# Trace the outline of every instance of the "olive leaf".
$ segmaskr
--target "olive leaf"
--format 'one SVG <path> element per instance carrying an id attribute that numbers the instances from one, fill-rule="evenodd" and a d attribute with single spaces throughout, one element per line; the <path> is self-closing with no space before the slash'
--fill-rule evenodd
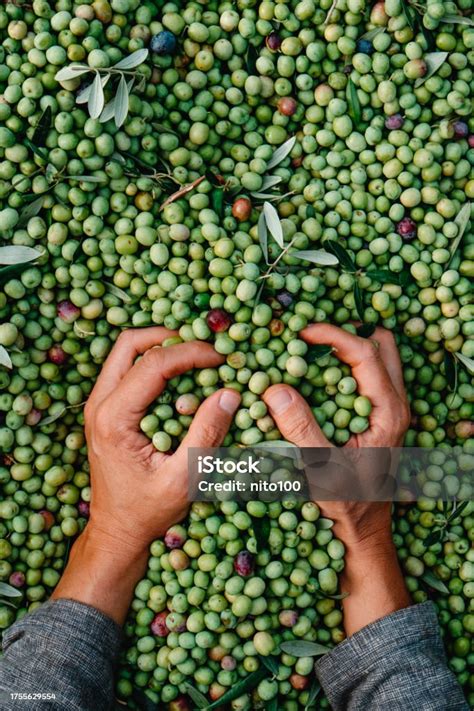
<path id="1" fill-rule="evenodd" d="M 92 88 L 94 82 L 91 82 L 79 91 L 76 97 L 76 104 L 83 104 L 88 102 Z M 112 75 L 110 74 L 106 74 L 101 77 L 101 82 L 103 89 L 109 81 Z"/>
<path id="2" fill-rule="evenodd" d="M 421 576 L 421 580 L 427 584 L 431 588 L 443 594 L 449 594 L 450 592 L 446 585 L 431 571 L 427 571 Z"/>
<path id="3" fill-rule="evenodd" d="M 45 177 L 48 183 L 51 184 L 57 179 L 58 175 L 58 170 L 52 163 L 48 163 L 45 170 Z"/>
<path id="4" fill-rule="evenodd" d="M 353 293 L 355 306 L 358 316 L 361 321 L 364 321 L 364 305 L 363 300 L 362 291 L 357 281 L 354 285 Z"/>
<path id="5" fill-rule="evenodd" d="M 275 167 L 285 159 L 290 153 L 294 146 L 296 142 L 296 136 L 293 136 L 285 142 L 275 151 L 270 159 L 267 164 L 267 171 Z"/>
<path id="6" fill-rule="evenodd" d="M 416 17 L 415 12 L 411 6 L 406 0 L 401 0 L 402 11 L 409 26 L 413 31 L 416 31 Z"/>
<path id="7" fill-rule="evenodd" d="M 22 597 L 22 592 L 16 588 L 6 583 L 0 582 L 0 596 L 15 598 Z"/>
<path id="8" fill-rule="evenodd" d="M 278 675 L 279 671 L 279 665 L 278 658 L 272 655 L 268 656 L 264 656 L 260 655 L 259 658 L 260 662 L 268 669 L 273 676 Z"/>
<path id="9" fill-rule="evenodd" d="M 129 88 L 124 76 L 122 76 L 119 83 L 115 99 L 114 110 L 114 114 L 115 124 L 117 128 L 121 127 L 125 121 L 129 110 Z"/>
<path id="10" fill-rule="evenodd" d="M 317 698 L 321 692 L 321 687 L 317 679 L 313 677 L 310 687 L 308 691 L 308 696 L 306 704 L 303 711 L 310 711 L 310 710 Z"/>
<path id="11" fill-rule="evenodd" d="M 89 66 L 81 64 L 72 64 L 67 67 L 64 67 L 57 72 L 55 76 L 55 80 L 59 82 L 74 79 L 82 75 L 93 71 Z"/>
<path id="12" fill-rule="evenodd" d="M 32 138 L 32 143 L 38 146 L 44 145 L 46 139 L 50 128 L 51 124 L 52 111 L 50 106 L 47 106 L 39 118 L 38 123 L 34 131 Z"/>
<path id="13" fill-rule="evenodd" d="M 106 181 L 108 179 L 105 177 L 98 176 L 78 175 L 68 175 L 63 177 L 69 179 L 83 182 L 96 183 L 101 183 Z"/>
<path id="14" fill-rule="evenodd" d="M 140 49 L 135 51 L 129 56 L 124 58 L 118 62 L 114 66 L 113 64 L 113 69 L 129 70 L 137 67 L 143 63 L 147 58 L 149 53 L 149 49 Z"/>
<path id="15" fill-rule="evenodd" d="M 467 203 L 461 208 L 454 221 L 458 228 L 458 233 L 456 237 L 453 241 L 450 248 L 450 257 L 445 270 L 448 270 L 454 259 L 470 220 L 471 212 L 471 203 Z"/>
<path id="16" fill-rule="evenodd" d="M 443 52 L 433 52 L 425 54 L 423 58 L 427 66 L 427 72 L 423 77 L 419 77 L 415 82 L 414 86 L 416 88 L 420 86 L 429 78 L 435 74 L 446 60 L 449 54 L 449 53 L 445 51 Z"/>
<path id="17" fill-rule="evenodd" d="M 280 645 L 282 651 L 292 656 L 299 657 L 310 657 L 323 655 L 331 651 L 331 648 L 318 643 L 299 640 L 284 642 Z"/>
<path id="18" fill-rule="evenodd" d="M 472 359 L 458 352 L 455 352 L 454 355 L 466 368 L 471 375 L 474 375 L 474 359 Z"/>
<path id="19" fill-rule="evenodd" d="M 315 593 L 317 597 L 324 599 L 330 599 L 340 601 L 346 599 L 350 594 L 351 593 L 347 592 L 336 594 L 329 594 L 325 593 L 318 589 Z"/>
<path id="20" fill-rule="evenodd" d="M 10 369 L 13 367 L 12 362 L 8 353 L 4 346 L 0 346 L 0 365 Z"/>
<path id="21" fill-rule="evenodd" d="M 359 39 L 363 39 L 371 41 L 377 36 L 382 33 L 385 32 L 386 28 L 384 27 L 379 26 L 372 29 L 363 34 Z"/>
<path id="22" fill-rule="evenodd" d="M 66 405 L 62 408 L 57 410 L 54 414 L 50 415 L 43 419 L 39 421 L 39 426 L 45 426 L 51 424 L 60 418 L 64 415 L 67 409 Z"/>
<path id="23" fill-rule="evenodd" d="M 308 361 L 315 362 L 328 356 L 333 352 L 333 347 L 329 345 L 323 344 L 315 344 L 317 345 L 310 346 L 308 350 Z"/>
<path id="24" fill-rule="evenodd" d="M 320 530 L 327 530 L 333 528 L 334 524 L 334 523 L 331 519 L 323 518 L 319 518 L 317 522 L 317 528 Z"/>
<path id="25" fill-rule="evenodd" d="M 264 678 L 268 676 L 268 670 L 262 666 L 257 671 L 253 672 L 233 686 L 230 690 L 225 693 L 217 700 L 206 707 L 206 711 L 211 711 L 211 710 L 227 704 L 245 694 L 253 690 Z"/>
<path id="26" fill-rule="evenodd" d="M 356 332 L 359 337 L 366 338 L 370 337 L 374 333 L 376 328 L 375 324 L 369 323 L 364 323 L 362 324 L 356 328 Z"/>
<path id="27" fill-rule="evenodd" d="M 99 72 L 97 72 L 91 86 L 91 89 L 88 101 L 88 111 L 91 118 L 95 119 L 99 118 L 104 106 L 105 101 L 101 78 Z"/>
<path id="28" fill-rule="evenodd" d="M 382 284 L 391 284 L 400 285 L 400 274 L 392 271 L 388 269 L 382 269 L 378 270 L 376 269 L 374 270 L 368 270 L 364 275 L 375 281 L 379 282 Z"/>
<path id="29" fill-rule="evenodd" d="M 280 176 L 264 176 L 261 187 L 259 191 L 254 191 L 250 194 L 252 195 L 256 194 L 260 194 L 264 191 L 272 188 L 281 183 L 282 179 Z"/>
<path id="30" fill-rule="evenodd" d="M 357 267 L 355 263 L 350 255 L 344 247 L 343 247 L 337 242 L 333 240 L 326 240 L 324 243 L 325 247 L 337 257 L 344 271 L 347 271 L 353 273 L 357 272 Z"/>
<path id="31" fill-rule="evenodd" d="M 324 266 L 329 266 L 337 265 L 339 262 L 338 258 L 333 254 L 324 250 L 302 250 L 300 251 L 292 252 L 290 256 Z"/>
<path id="32" fill-rule="evenodd" d="M 186 695 L 192 700 L 195 706 L 199 709 L 203 709 L 207 707 L 209 703 L 208 699 L 198 690 L 193 687 L 189 682 L 184 682 L 183 686 L 183 690 Z"/>
<path id="33" fill-rule="evenodd" d="M 423 545 L 427 548 L 431 547 L 431 546 L 441 542 L 443 538 L 444 532 L 444 528 L 437 528 L 430 533 L 423 542 Z"/>
<path id="34" fill-rule="evenodd" d="M 356 87 L 352 79 L 349 76 L 346 89 L 346 95 L 349 111 L 349 115 L 353 120 L 356 128 L 359 127 L 362 120 L 362 110 Z"/>
<path id="35" fill-rule="evenodd" d="M 267 702 L 266 707 L 267 711 L 279 711 L 278 706 L 278 697 L 276 696 L 271 699 L 271 700 Z"/>
<path id="36" fill-rule="evenodd" d="M 469 500 L 465 500 L 467 501 L 464 501 L 458 505 L 455 502 L 451 513 L 447 520 L 447 523 L 450 523 L 461 514 L 464 509 L 470 504 Z"/>
<path id="37" fill-rule="evenodd" d="M 0 264 L 13 265 L 27 263 L 36 259 L 42 256 L 43 252 L 37 251 L 39 250 L 27 246 L 19 245 L 8 245 L 10 246 L 0 247 Z"/>
<path id="38" fill-rule="evenodd" d="M 457 388 L 458 362 L 454 357 L 452 353 L 446 351 L 444 357 L 444 364 L 445 374 L 447 382 L 448 388 L 454 393 L 456 392 Z"/>
<path id="39" fill-rule="evenodd" d="M 474 22 L 471 18 L 465 17 L 461 15 L 446 15 L 439 20 L 442 22 L 452 24 L 456 24 L 470 26 L 474 26 Z"/>
<path id="40" fill-rule="evenodd" d="M 42 210 L 44 200 L 43 196 L 41 196 L 32 202 L 25 206 L 20 213 L 18 222 L 16 227 L 22 227 L 26 225 L 30 219 L 38 214 Z"/>
<path id="41" fill-rule="evenodd" d="M 284 244 L 283 231 L 278 213 L 274 206 L 267 202 L 265 202 L 263 206 L 263 211 L 267 228 L 278 245 L 283 248 Z"/>
<path id="42" fill-rule="evenodd" d="M 24 145 L 42 160 L 47 161 L 48 159 L 48 153 L 44 148 L 34 145 L 34 143 L 27 138 L 23 138 Z"/>
<path id="43" fill-rule="evenodd" d="M 127 304 L 131 303 L 133 298 L 122 289 L 113 284 L 105 283 L 107 289 L 110 293 L 118 298 L 123 302 Z"/>
<path id="44" fill-rule="evenodd" d="M 263 517 L 259 518 L 255 517 L 252 520 L 252 527 L 257 545 L 257 550 L 260 551 L 264 550 L 268 545 L 269 537 L 271 529 L 270 521 L 267 517 Z"/>
<path id="45" fill-rule="evenodd" d="M 246 63 L 246 70 L 249 75 L 254 75 L 258 74 L 256 67 L 256 63 L 259 56 L 259 54 L 255 46 L 250 42 L 247 49 L 245 61 Z"/>

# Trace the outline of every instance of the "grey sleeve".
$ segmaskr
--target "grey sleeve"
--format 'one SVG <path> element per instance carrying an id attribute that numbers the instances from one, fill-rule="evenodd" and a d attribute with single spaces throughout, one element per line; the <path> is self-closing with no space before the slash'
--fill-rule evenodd
<path id="1" fill-rule="evenodd" d="M 426 602 L 396 612 L 368 625 L 340 644 L 316 663 L 316 673 L 334 711 L 470 711 L 455 675 L 448 669 L 434 604 Z"/>
<path id="2" fill-rule="evenodd" d="M 3 655 L 0 661 L 0 708 L 4 711 L 16 711 L 20 709 L 38 711 L 65 709 L 85 711 L 104 711 L 113 707 L 113 666 L 119 652 L 122 635 L 121 627 L 93 607 L 71 600 L 64 599 L 48 602 L 16 623 L 4 633 L 2 644 Z M 50 694 L 49 700 L 29 699 L 25 701 L 15 700 L 10 694 Z"/>

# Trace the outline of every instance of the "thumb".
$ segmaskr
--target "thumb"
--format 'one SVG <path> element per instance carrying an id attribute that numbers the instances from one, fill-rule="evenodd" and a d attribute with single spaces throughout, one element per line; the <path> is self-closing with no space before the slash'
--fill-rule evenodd
<path id="1" fill-rule="evenodd" d="M 273 385 L 262 396 L 278 428 L 286 440 L 300 447 L 332 447 L 322 432 L 314 417 L 309 405 L 292 387 L 284 385 Z"/>
<path id="2" fill-rule="evenodd" d="M 229 388 L 220 390 L 214 393 L 201 404 L 192 422 L 188 432 L 173 457 L 177 465 L 183 465 L 188 468 L 188 448 L 208 448 L 217 447 L 222 444 L 232 422 L 234 414 L 239 406 L 241 398 L 238 392 Z"/>

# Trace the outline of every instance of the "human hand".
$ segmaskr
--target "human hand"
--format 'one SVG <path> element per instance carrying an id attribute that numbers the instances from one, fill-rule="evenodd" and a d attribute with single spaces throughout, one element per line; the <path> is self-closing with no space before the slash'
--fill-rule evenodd
<path id="1" fill-rule="evenodd" d="M 334 520 L 334 534 L 345 543 L 345 567 L 341 575 L 341 590 L 350 594 L 343 602 L 345 631 L 348 636 L 353 634 L 368 624 L 410 604 L 410 598 L 404 583 L 391 533 L 391 505 L 389 501 L 380 502 L 339 500 L 335 501 L 317 501 L 324 515 Z M 340 359 L 351 366 L 360 394 L 369 398 L 372 404 L 369 429 L 363 433 L 353 435 L 344 449 L 352 455 L 356 454 L 354 476 L 377 476 L 377 472 L 368 470 L 367 460 L 357 463 L 357 449 L 366 447 L 375 448 L 400 447 L 409 422 L 409 410 L 398 352 L 392 335 L 384 329 L 377 328 L 372 339 L 362 339 L 332 325 L 318 324 L 306 328 L 301 335 L 310 344 L 322 343 L 331 345 Z M 325 448 L 332 447 L 317 424 L 309 406 L 293 388 L 283 385 L 275 385 L 268 389 L 263 397 L 284 438 L 300 447 Z M 360 465 L 363 473 L 356 471 Z"/>
<path id="2" fill-rule="evenodd" d="M 72 548 L 70 561 L 53 597 L 74 599 L 93 605 L 120 623 L 124 619 L 135 583 L 143 573 L 149 544 L 185 515 L 188 507 L 187 455 L 189 447 L 215 447 L 222 443 L 241 397 L 235 390 L 225 389 L 216 392 L 201 404 L 186 436 L 177 451 L 172 455 L 159 453 L 140 430 L 139 424 L 148 407 L 166 387 L 167 380 L 193 368 L 216 367 L 225 360 L 208 343 L 196 342 L 158 347 L 173 334 L 162 327 L 126 331 L 121 335 L 108 358 L 86 405 L 85 424 L 91 474 L 92 496 L 89 523 Z"/>
<path id="3" fill-rule="evenodd" d="M 385 329 L 377 328 L 372 339 L 364 339 L 329 324 L 314 324 L 305 329 L 300 335 L 310 344 L 324 343 L 332 346 L 336 355 L 344 362 L 351 366 L 353 377 L 357 380 L 359 394 L 368 397 L 372 404 L 368 430 L 361 434 L 354 434 L 345 446 L 346 450 L 351 450 L 350 461 L 357 461 L 357 454 L 352 450 L 365 448 L 400 447 L 409 422 L 409 410 L 398 351 L 392 334 Z M 365 501 L 320 501 L 320 505 L 324 514 L 335 521 L 335 532 L 348 545 L 360 546 L 370 539 L 369 545 L 373 546 L 375 534 L 383 538 L 390 537 L 390 502 L 372 503 Z M 276 385 L 269 388 L 263 397 L 278 427 L 287 440 L 301 447 L 332 447 L 315 420 L 308 404 L 293 388 L 283 385 Z M 362 454 L 358 472 L 359 477 L 376 476 L 377 472 L 366 472 L 367 457 Z"/>

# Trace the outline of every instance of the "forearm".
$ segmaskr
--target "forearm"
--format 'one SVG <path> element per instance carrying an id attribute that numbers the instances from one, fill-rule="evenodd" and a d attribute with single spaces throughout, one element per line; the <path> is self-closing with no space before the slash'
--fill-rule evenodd
<path id="1" fill-rule="evenodd" d="M 135 585 L 142 576 L 146 567 L 147 549 L 128 546 L 126 542 L 121 543 L 102 531 L 99 532 L 88 526 L 73 546 L 69 562 L 63 575 L 53 594 L 52 599 L 70 599 L 92 606 L 113 620 L 119 625 L 123 624 L 132 598 Z"/>
<path id="2" fill-rule="evenodd" d="M 343 602 L 344 625 L 347 636 L 350 636 L 369 624 L 394 612 L 409 606 L 411 602 L 398 561 L 396 550 L 388 532 L 368 541 L 366 545 L 362 543 L 346 546 L 345 567 L 341 577 L 341 591 L 349 593 Z"/>

